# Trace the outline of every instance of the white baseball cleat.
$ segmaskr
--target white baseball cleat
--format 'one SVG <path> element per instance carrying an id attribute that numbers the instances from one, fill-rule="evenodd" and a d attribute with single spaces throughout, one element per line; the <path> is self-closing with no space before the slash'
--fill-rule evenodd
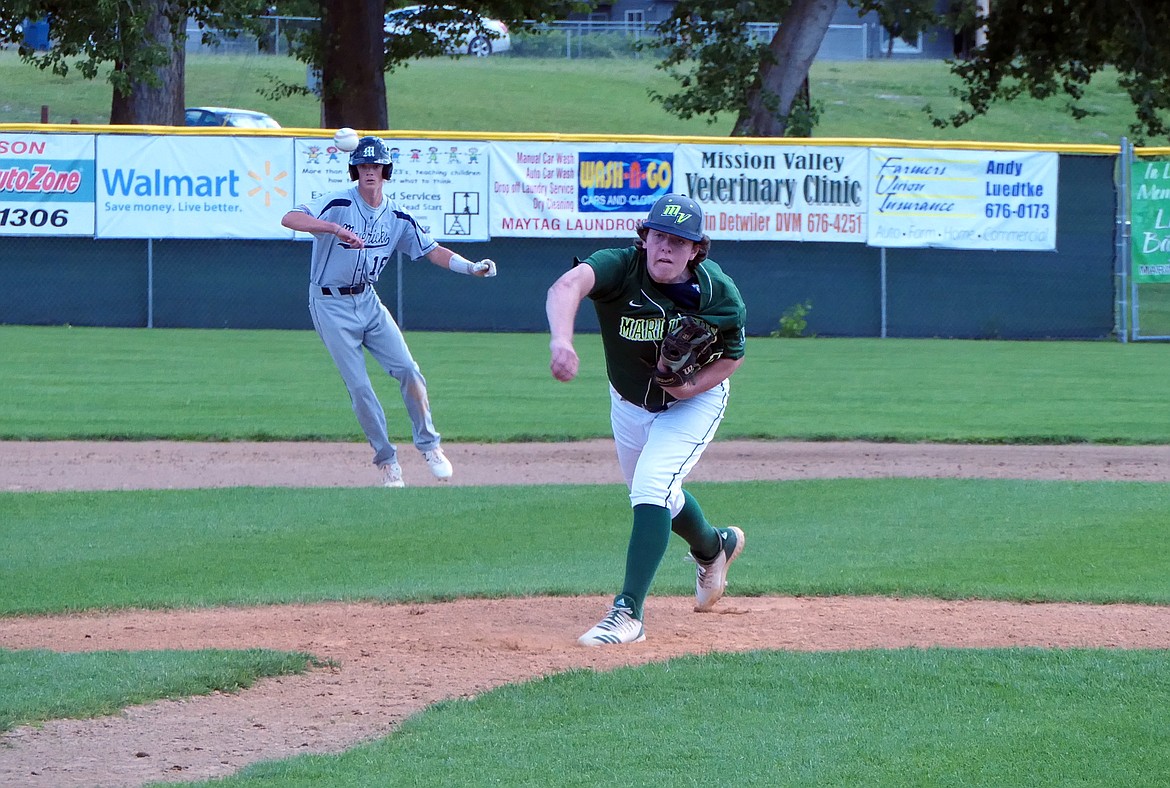
<path id="1" fill-rule="evenodd" d="M 578 641 L 581 645 L 590 647 L 641 642 L 645 640 L 645 634 L 642 622 L 633 616 L 633 610 L 619 599 L 598 624 L 579 637 Z"/>
<path id="2" fill-rule="evenodd" d="M 705 562 L 692 555 L 697 567 L 695 612 L 709 611 L 721 598 L 726 587 L 726 575 L 728 567 L 742 552 L 745 542 L 744 534 L 740 528 L 732 526 L 728 528 L 717 529 L 721 538 L 720 550 L 714 558 Z"/>
<path id="3" fill-rule="evenodd" d="M 438 479 L 443 480 L 451 478 L 453 474 L 453 467 L 451 463 L 440 448 L 436 448 L 422 453 L 427 463 L 433 476 Z"/>
<path id="4" fill-rule="evenodd" d="M 404 487 L 401 468 L 397 462 L 392 462 L 381 467 L 382 475 L 382 486 L 390 488 L 400 488 Z"/>

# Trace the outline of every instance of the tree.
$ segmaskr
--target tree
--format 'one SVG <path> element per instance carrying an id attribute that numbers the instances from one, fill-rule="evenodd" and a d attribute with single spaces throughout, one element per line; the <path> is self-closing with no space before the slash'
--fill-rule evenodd
<path id="1" fill-rule="evenodd" d="M 319 0 L 317 9 L 321 24 L 318 30 L 310 31 L 298 39 L 293 55 L 321 73 L 322 121 L 325 127 L 349 126 L 358 128 L 381 129 L 389 127 L 385 75 L 419 57 L 447 55 L 461 58 L 459 53 L 450 51 L 447 41 L 471 32 L 484 33 L 482 17 L 502 20 L 511 30 L 537 31 L 541 21 L 559 18 L 584 5 L 577 0 L 497 0 L 461 2 L 458 8 L 445 4 L 425 5 L 411 19 L 407 30 L 393 35 L 384 34 L 385 0 L 352 0 L 342 3 Z M 273 97 L 308 92 L 304 86 L 276 82 L 264 93 Z"/>
<path id="2" fill-rule="evenodd" d="M 0 0 L 0 42 L 19 43 L 21 59 L 64 76 L 73 67 L 89 80 L 97 77 L 103 65 L 110 64 L 109 80 L 113 89 L 110 124 L 184 124 L 185 43 L 188 20 L 200 26 L 204 42 L 240 33 L 262 34 L 266 30 L 260 18 L 265 14 L 318 15 L 320 27 L 301 36 L 293 53 L 321 73 L 323 120 L 326 126 L 350 125 L 361 128 L 387 128 L 385 75 L 413 58 L 447 53 L 441 30 L 454 37 L 470 29 L 482 31 L 481 15 L 498 18 L 517 30 L 534 30 L 540 20 L 553 19 L 588 5 L 574 0 L 498 0 L 464 3 L 470 15 L 446 5 L 425 5 L 409 35 L 384 36 L 385 0 L 205 0 L 142 0 L 133 3 L 114 0 Z M 51 19 L 52 47 L 45 53 L 24 46 L 17 27 L 26 19 Z M 275 83 L 265 92 L 272 97 L 308 92 L 306 86 Z"/>
<path id="3" fill-rule="evenodd" d="M 993 0 L 988 16 L 979 16 L 974 0 L 950 0 L 934 5 L 943 9 L 932 23 L 929 3 L 918 0 L 846 0 L 860 15 L 873 11 L 909 36 L 936 24 L 962 34 L 951 69 L 964 84 L 953 92 L 966 105 L 949 117 L 933 117 L 936 126 L 961 125 L 988 111 L 992 104 L 1026 94 L 1041 100 L 1062 93 L 1070 99 L 1069 110 L 1074 117 L 1083 117 L 1091 111 L 1077 104 L 1092 77 L 1112 66 L 1135 108 L 1136 120 L 1129 130 L 1138 136 L 1166 137 L 1170 130 L 1170 4 L 1162 0 L 1128 0 L 1123 4 L 1099 0 Z M 733 4 L 714 0 L 680 0 L 669 19 L 658 26 L 660 40 L 648 46 L 661 46 L 665 54 L 660 67 L 674 77 L 681 89 L 672 95 L 650 92 L 669 111 L 685 119 L 705 114 L 712 123 L 722 111 L 738 113 L 732 135 L 748 136 L 809 135 L 817 117 L 807 92 L 793 87 L 807 84 L 808 68 L 828 26 L 838 0 L 742 0 Z M 766 44 L 752 37 L 749 22 L 779 22 L 776 35 Z M 974 31 L 982 27 L 986 43 L 977 46 Z"/>
<path id="4" fill-rule="evenodd" d="M 800 133 L 807 134 L 815 122 L 808 80 L 809 69 L 823 40 L 837 6 L 837 0 L 793 0 L 788 13 L 768 47 L 767 56 L 761 62 L 759 70 L 747 93 L 748 105 L 741 112 L 733 130 L 733 136 L 783 136 L 792 117 L 801 121 L 795 125 Z M 805 116 L 792 112 L 792 107 L 799 100 Z"/>
<path id="5" fill-rule="evenodd" d="M 1108 67 L 1116 69 L 1121 87 L 1127 92 L 1135 108 L 1136 121 L 1128 129 L 1137 137 L 1166 138 L 1170 133 L 1167 118 L 1170 100 L 1170 4 L 1163 0 L 1130 0 L 1120 3 L 1103 0 L 1052 0 L 1043 4 L 1017 0 L 994 0 L 986 20 L 986 45 L 971 50 L 969 59 L 952 63 L 951 70 L 964 84 L 954 92 L 967 106 L 950 117 L 933 119 L 936 126 L 961 125 L 987 112 L 995 101 L 1008 101 L 1025 93 L 1040 100 L 1062 93 L 1070 99 L 1068 110 L 1075 117 L 1085 117 L 1090 111 L 1078 103 L 1091 79 Z"/>
<path id="6" fill-rule="evenodd" d="M 384 58 L 383 29 L 384 0 L 350 0 L 345 3 L 322 2 L 319 33 L 322 113 L 323 125 L 328 128 L 346 126 L 365 129 L 388 129 L 385 72 L 381 66 Z"/>
<path id="7" fill-rule="evenodd" d="M 110 124 L 183 125 L 186 27 L 188 18 L 206 24 L 214 15 L 217 24 L 244 27 L 255 24 L 254 18 L 266 5 L 260 0 L 214 0 L 198 3 L 187 0 L 143 0 L 134 4 L 109 0 L 0 0 L 0 41 L 19 42 L 21 59 L 63 76 L 75 67 L 86 79 L 95 79 L 104 64 L 112 66 L 108 78 L 112 88 Z M 49 21 L 53 44 L 47 52 L 37 52 L 24 45 L 16 29 L 26 19 Z"/>
<path id="8" fill-rule="evenodd" d="M 760 0 L 730 4 L 716 0 L 684 0 L 676 4 L 669 17 L 657 25 L 658 40 L 643 43 L 640 48 L 660 50 L 664 55 L 658 67 L 677 81 L 682 90 L 670 95 L 651 90 L 649 95 L 668 111 L 684 119 L 706 115 L 712 123 L 720 112 L 733 111 L 738 113 L 732 136 L 784 136 L 787 131 L 805 135 L 815 122 L 807 88 L 807 74 L 836 8 L 838 0 Z M 771 40 L 762 40 L 750 24 L 779 19 L 779 27 Z"/>
<path id="9" fill-rule="evenodd" d="M 807 78 L 810 68 L 839 4 L 838 0 L 741 0 L 733 4 L 720 0 L 680 0 L 668 19 L 657 25 L 658 40 L 644 44 L 642 49 L 661 48 L 665 53 L 659 67 L 673 77 L 682 89 L 670 95 L 651 91 L 651 98 L 662 103 L 666 110 L 684 119 L 705 115 L 713 123 L 720 112 L 736 112 L 732 136 L 808 136 L 818 120 Z M 861 16 L 873 10 L 896 37 L 915 39 L 920 31 L 955 16 L 934 14 L 935 0 L 846 0 Z M 764 22 L 776 27 L 773 37 L 765 42 L 757 34 Z M 952 6 L 966 8 L 975 0 L 951 0 Z"/>
<path id="10" fill-rule="evenodd" d="M 657 25 L 658 40 L 644 44 L 642 49 L 659 48 L 665 53 L 660 66 L 680 84 L 682 90 L 669 95 L 651 91 L 652 98 L 683 119 L 706 115 L 712 123 L 720 112 L 737 112 L 732 136 L 807 136 L 815 125 L 817 112 L 811 100 L 807 75 L 839 4 L 838 0 L 741 0 L 733 4 L 720 0 L 681 0 L 673 9 L 670 17 Z M 919 30 L 939 17 L 924 9 L 932 0 L 847 0 L 861 14 L 877 10 L 902 25 L 900 35 L 917 36 Z M 767 42 L 758 35 L 762 22 L 775 25 L 775 34 Z"/>

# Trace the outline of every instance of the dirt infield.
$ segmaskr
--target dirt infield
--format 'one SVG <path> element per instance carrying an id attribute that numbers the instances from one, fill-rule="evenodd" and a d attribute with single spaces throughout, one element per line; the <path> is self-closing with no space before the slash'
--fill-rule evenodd
<path id="1" fill-rule="evenodd" d="M 150 704 L 99 720 L 53 722 L 0 735 L 0 786 L 123 786 L 224 776 L 253 762 L 311 752 L 336 752 L 392 730 L 402 719 L 443 698 L 472 696 L 501 685 L 576 667 L 604 669 L 694 653 L 759 649 L 825 650 L 919 646 L 1102 646 L 1122 648 L 1170 648 L 1170 607 L 1073 605 L 865 598 L 735 598 L 732 594 L 711 614 L 694 614 L 691 599 L 652 597 L 647 606 L 647 642 L 617 649 L 582 649 L 574 638 L 597 619 L 610 599 L 597 597 L 450 602 L 432 605 L 330 604 L 0 619 L 0 647 L 67 651 L 260 647 L 307 651 L 339 665 L 300 676 L 266 680 L 244 693 Z M 6 491 L 257 486 L 363 486 L 377 481 L 364 444 L 8 443 L 0 443 L 0 488 Z M 1170 447 L 1021 447 L 749 442 L 714 443 L 692 476 L 695 481 L 905 476 L 1170 481 Z M 610 441 L 567 444 L 448 445 L 456 471 L 453 484 L 620 483 Z M 419 457 L 402 458 L 408 486 L 435 485 Z"/>

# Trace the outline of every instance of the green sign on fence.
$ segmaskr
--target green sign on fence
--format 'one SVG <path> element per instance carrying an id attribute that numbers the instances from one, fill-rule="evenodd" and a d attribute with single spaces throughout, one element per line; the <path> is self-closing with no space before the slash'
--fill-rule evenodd
<path id="1" fill-rule="evenodd" d="M 1131 167 L 1131 234 L 1133 278 L 1137 283 L 1160 282 L 1170 282 L 1170 160 L 1143 160 L 1134 162 Z"/>

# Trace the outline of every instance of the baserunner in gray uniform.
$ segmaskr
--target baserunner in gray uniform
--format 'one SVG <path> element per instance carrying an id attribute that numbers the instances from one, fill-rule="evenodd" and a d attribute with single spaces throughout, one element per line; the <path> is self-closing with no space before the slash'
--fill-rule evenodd
<path id="1" fill-rule="evenodd" d="M 425 380 L 392 316 L 372 286 L 396 250 L 407 254 L 412 260 L 424 257 L 437 266 L 462 274 L 484 277 L 496 276 L 496 264 L 488 258 L 475 264 L 434 241 L 411 217 L 384 194 L 382 185 L 390 179 L 393 168 L 388 148 L 377 137 L 363 137 L 349 157 L 349 177 L 357 183 L 349 189 L 327 194 L 286 213 L 281 222 L 284 227 L 313 234 L 309 305 L 312 321 L 345 382 L 358 421 L 374 451 L 373 463 L 381 469 L 383 486 L 404 487 L 397 449 L 388 436 L 386 417 L 367 372 L 363 348 L 400 384 L 401 395 L 412 423 L 413 440 L 436 479 L 450 479 L 454 470 L 440 447 L 440 435 L 433 425 Z"/>

